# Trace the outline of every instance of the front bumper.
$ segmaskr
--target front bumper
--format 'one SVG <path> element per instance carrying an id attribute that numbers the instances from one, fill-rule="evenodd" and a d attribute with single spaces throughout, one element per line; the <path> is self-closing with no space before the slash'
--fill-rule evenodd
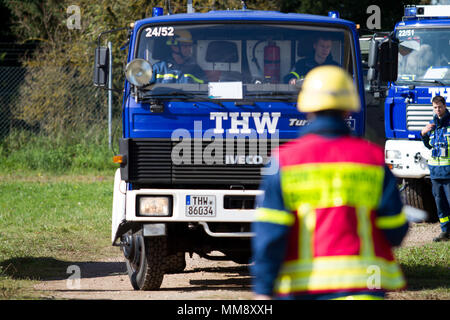
<path id="1" fill-rule="evenodd" d="M 431 151 L 425 147 L 422 141 L 402 140 L 387 140 L 385 144 L 385 162 L 391 169 L 394 175 L 401 178 L 422 178 L 429 176 L 428 161 L 431 156 Z"/>
<path id="2" fill-rule="evenodd" d="M 162 189 L 158 190 L 152 189 L 141 189 L 137 190 L 127 191 L 126 196 L 126 220 L 137 222 L 227 222 L 250 222 L 254 219 L 255 209 L 227 209 L 224 200 L 226 196 L 247 197 L 257 197 L 263 193 L 259 190 L 216 190 L 210 189 L 206 190 L 186 189 Z M 150 195 L 161 196 L 167 195 L 172 197 L 172 215 L 168 217 L 157 216 L 153 217 L 147 216 L 139 216 L 137 212 L 137 198 L 140 196 L 152 196 Z M 215 196 L 216 211 L 215 216 L 201 216 L 195 217 L 186 215 L 186 197 L 191 195 L 206 196 Z"/>

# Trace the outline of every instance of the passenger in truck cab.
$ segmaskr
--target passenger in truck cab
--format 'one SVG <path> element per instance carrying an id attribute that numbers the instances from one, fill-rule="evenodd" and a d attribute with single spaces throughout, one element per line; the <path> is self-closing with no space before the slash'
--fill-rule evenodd
<path id="1" fill-rule="evenodd" d="M 331 53 L 332 46 L 332 42 L 331 38 L 324 34 L 316 38 L 313 44 L 314 51 L 312 55 L 308 57 L 304 58 L 300 58 L 295 64 L 290 73 L 284 77 L 284 83 L 288 83 L 295 86 L 296 81 L 302 79 L 309 71 L 315 67 L 323 65 L 332 65 L 339 66 L 339 63 L 333 60 Z"/>
<path id="2" fill-rule="evenodd" d="M 167 60 L 156 63 L 153 67 L 153 77 L 150 83 L 196 83 L 203 84 L 205 77 L 204 71 L 200 67 L 195 61 L 193 57 L 193 47 L 194 45 L 190 31 L 180 29 L 182 30 L 175 30 L 174 36 L 169 38 L 166 43 L 170 48 L 170 52 Z"/>
<path id="3" fill-rule="evenodd" d="M 414 40 L 409 40 L 399 43 L 399 74 L 406 74 L 415 75 L 416 78 L 423 77 L 428 69 L 434 65 L 435 67 L 437 64 L 433 53 L 433 49 L 431 45 L 423 42 L 419 43 Z"/>
<path id="4" fill-rule="evenodd" d="M 411 53 L 419 50 L 420 46 L 420 45 L 417 41 L 413 40 L 406 40 L 408 41 L 403 41 L 399 43 L 399 53 L 398 57 L 399 65 L 399 74 L 408 74 L 412 72 L 407 70 L 409 70 L 410 66 L 409 68 L 408 60 L 409 60 L 411 56 L 413 60 L 414 54 Z"/>

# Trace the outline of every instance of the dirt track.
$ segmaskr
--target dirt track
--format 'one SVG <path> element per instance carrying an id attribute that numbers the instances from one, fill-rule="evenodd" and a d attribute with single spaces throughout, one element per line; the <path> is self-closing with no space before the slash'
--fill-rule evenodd
<path id="1" fill-rule="evenodd" d="M 81 273 L 80 288 L 72 288 L 67 286 L 67 279 L 61 280 L 46 281 L 38 284 L 34 288 L 44 297 L 50 297 L 56 299 L 89 299 L 154 300 L 227 300 L 252 299 L 251 278 L 249 274 L 247 265 L 241 265 L 228 261 L 213 261 L 204 259 L 194 254 L 193 258 L 187 257 L 187 267 L 183 273 L 166 275 L 159 291 L 134 291 L 128 277 L 123 257 L 118 249 L 118 255 L 103 261 L 78 263 Z M 439 224 L 420 224 L 411 229 L 403 243 L 403 246 L 422 245 L 431 242 L 433 237 L 439 233 Z M 388 295 L 392 299 L 402 299 L 404 294 L 400 292 Z"/>
<path id="2" fill-rule="evenodd" d="M 68 288 L 66 280 L 57 280 L 43 282 L 35 286 L 35 289 L 41 291 L 43 295 L 59 299 L 97 299 L 168 300 L 237 299 L 251 299 L 251 281 L 247 265 L 241 265 L 228 261 L 213 261 L 204 259 L 194 254 L 192 258 L 187 257 L 187 265 L 184 273 L 174 274 L 166 274 L 160 290 L 156 291 L 134 291 L 128 277 L 123 257 L 120 253 L 116 256 L 105 261 L 80 263 L 81 279 L 78 288 L 70 288 L 75 285 L 71 281 Z"/>

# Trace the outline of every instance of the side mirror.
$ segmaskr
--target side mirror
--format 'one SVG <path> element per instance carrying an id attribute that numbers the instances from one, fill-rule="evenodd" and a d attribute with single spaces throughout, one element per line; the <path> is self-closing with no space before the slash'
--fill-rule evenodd
<path id="1" fill-rule="evenodd" d="M 380 44 L 379 56 L 380 68 L 380 80 L 384 82 L 391 82 L 397 80 L 398 72 L 398 55 L 399 43 L 396 38 L 393 39 L 389 38 Z"/>
<path id="2" fill-rule="evenodd" d="M 106 87 L 108 83 L 109 56 L 109 49 L 106 47 L 98 47 L 95 49 L 94 72 L 93 82 L 94 80 L 94 86 L 101 87 Z"/>
<path id="3" fill-rule="evenodd" d="M 398 52 L 399 44 L 398 40 L 391 35 L 383 37 L 385 39 L 377 40 L 374 36 L 371 40 L 369 50 L 367 79 L 370 84 L 370 90 L 372 93 L 379 92 L 381 93 L 386 91 L 388 82 L 392 82 L 397 80 L 398 66 Z"/>
<path id="4" fill-rule="evenodd" d="M 368 70 L 367 79 L 368 81 L 372 81 L 377 80 L 377 70 L 378 54 L 379 42 L 373 38 L 370 41 L 369 51 L 368 56 L 368 65 L 369 69 Z"/>

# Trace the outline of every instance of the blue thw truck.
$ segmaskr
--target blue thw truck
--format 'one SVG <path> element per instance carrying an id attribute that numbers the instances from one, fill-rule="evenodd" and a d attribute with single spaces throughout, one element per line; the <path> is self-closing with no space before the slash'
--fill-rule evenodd
<path id="1" fill-rule="evenodd" d="M 431 219 L 435 218 L 436 208 L 432 194 L 427 163 L 431 155 L 431 150 L 427 149 L 421 140 L 421 130 L 433 117 L 433 112 L 431 100 L 435 95 L 441 95 L 450 103 L 450 5 L 418 5 L 416 6 L 406 6 L 402 21 L 397 23 L 392 36 L 398 43 L 398 55 L 394 57 L 397 71 L 396 80 L 389 83 L 384 106 L 385 110 L 384 115 L 386 140 L 385 147 L 385 161 L 397 177 L 401 180 L 405 202 L 412 206 L 426 211 L 431 214 Z"/>
<path id="2" fill-rule="evenodd" d="M 324 34 L 331 40 L 331 55 L 336 62 L 351 74 L 360 93 L 362 110 L 347 117 L 348 124 L 357 136 L 364 135 L 365 123 L 364 85 L 357 30 L 354 23 L 336 17 L 248 10 L 211 11 L 204 13 L 162 14 L 162 8 L 156 8 L 154 16 L 137 21 L 128 30 L 129 42 L 122 108 L 123 129 L 116 160 L 121 166 L 115 173 L 112 220 L 112 244 L 122 248 L 132 286 L 137 290 L 154 290 L 160 287 L 165 273 L 182 272 L 186 265 L 186 253 L 193 254 L 209 259 L 225 259 L 245 264 L 250 258 L 251 223 L 255 212 L 255 198 L 260 195 L 259 184 L 263 175 L 274 173 L 277 169 L 275 161 L 271 161 L 270 150 L 297 136 L 299 128 L 308 124 L 307 117 L 296 110 L 296 103 L 302 80 L 293 85 L 282 81 L 297 60 L 304 59 L 312 54 L 314 40 Z M 203 79 L 196 76 L 188 81 L 179 81 L 182 75 L 155 75 L 155 65 L 170 58 L 173 36 L 189 33 L 195 62 L 204 72 Z M 107 87 L 108 71 L 107 47 L 98 47 L 96 51 L 94 84 L 100 87 Z M 158 82 L 157 77 L 172 81 Z"/>

